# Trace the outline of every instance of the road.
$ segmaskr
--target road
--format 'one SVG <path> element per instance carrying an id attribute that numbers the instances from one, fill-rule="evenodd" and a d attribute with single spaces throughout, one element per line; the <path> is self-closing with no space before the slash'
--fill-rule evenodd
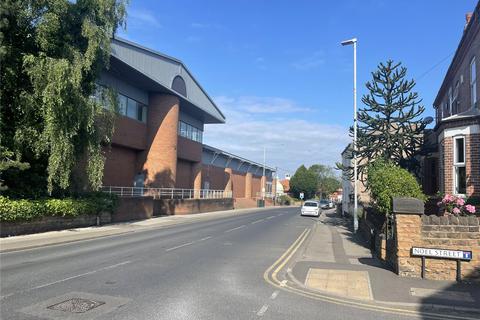
<path id="1" fill-rule="evenodd" d="M 378 314 L 374 311 L 357 309 L 315 300 L 288 292 L 272 286 L 264 281 L 264 273 L 295 241 L 304 231 L 317 222 L 315 218 L 299 217 L 299 208 L 278 208 L 259 211 L 253 213 L 157 229 L 152 229 L 121 235 L 1 254 L 1 319 L 8 319 L 230 319 L 413 319 L 396 315 Z M 83 313 L 76 313 L 50 309 L 64 306 L 57 304 L 71 298 L 89 299 L 104 304 Z"/>

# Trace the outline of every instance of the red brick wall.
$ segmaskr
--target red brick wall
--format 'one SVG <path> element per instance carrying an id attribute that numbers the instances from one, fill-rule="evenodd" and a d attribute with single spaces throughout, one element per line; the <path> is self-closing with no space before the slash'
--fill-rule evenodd
<path id="1" fill-rule="evenodd" d="M 136 172 L 136 164 L 137 152 L 132 149 L 113 145 L 111 148 L 106 150 L 106 159 L 103 180 L 103 185 L 110 186 L 132 186 Z"/>
<path id="2" fill-rule="evenodd" d="M 177 153 L 178 158 L 195 162 L 200 162 L 202 158 L 202 144 L 188 139 L 180 136 L 178 136 L 178 140 Z"/>
<path id="3" fill-rule="evenodd" d="M 261 193 L 261 176 L 255 176 L 255 174 L 252 178 L 252 197 L 257 197 L 257 195 Z"/>
<path id="4" fill-rule="evenodd" d="M 114 134 L 112 138 L 112 144 L 115 144 L 139 150 L 144 150 L 146 147 L 146 143 L 147 127 L 145 123 L 126 117 L 127 116 L 118 115 L 115 120 L 115 127 Z"/>
<path id="5" fill-rule="evenodd" d="M 237 172 L 233 171 L 232 176 L 232 185 L 233 197 L 236 198 L 244 198 L 245 196 L 245 178 L 246 174 L 244 173 Z"/>
<path id="6" fill-rule="evenodd" d="M 177 172 L 175 188 L 193 189 L 192 176 L 192 162 L 180 159 L 178 159 L 177 164 Z"/>
<path id="7" fill-rule="evenodd" d="M 209 183 L 209 188 L 212 190 L 224 190 L 226 185 L 226 177 L 225 170 L 224 168 L 208 165 L 204 165 L 202 169 L 202 188 L 204 188 L 205 182 L 206 181 L 210 182 Z"/>

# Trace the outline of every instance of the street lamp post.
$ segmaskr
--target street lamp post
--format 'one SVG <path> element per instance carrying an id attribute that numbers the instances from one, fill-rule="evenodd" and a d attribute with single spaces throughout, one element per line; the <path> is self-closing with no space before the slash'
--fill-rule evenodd
<path id="1" fill-rule="evenodd" d="M 358 178 L 357 157 L 357 101 L 356 94 L 357 96 L 356 87 L 356 80 L 357 74 L 356 76 L 357 71 L 356 62 L 356 55 L 357 38 L 352 39 L 341 42 L 342 46 L 349 45 L 353 45 L 354 51 L 354 83 L 353 88 L 354 110 L 354 126 L 353 149 L 354 173 L 354 211 L 353 215 L 354 221 L 354 232 L 357 232 L 358 228 L 358 205 L 357 182 Z"/>
<path id="2" fill-rule="evenodd" d="M 266 146 L 264 146 L 263 159 L 263 171 L 262 175 L 263 179 L 262 190 L 262 200 L 265 200 L 266 184 L 265 168 L 266 166 Z"/>

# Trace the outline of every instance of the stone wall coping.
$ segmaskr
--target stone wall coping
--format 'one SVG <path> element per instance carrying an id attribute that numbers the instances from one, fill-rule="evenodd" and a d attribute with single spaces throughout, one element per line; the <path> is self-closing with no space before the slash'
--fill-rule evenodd
<path id="1" fill-rule="evenodd" d="M 424 214 L 424 202 L 418 199 L 410 197 L 394 197 L 392 200 L 392 210 L 394 214 L 399 214 L 412 215 L 410 214 L 420 215 Z"/>

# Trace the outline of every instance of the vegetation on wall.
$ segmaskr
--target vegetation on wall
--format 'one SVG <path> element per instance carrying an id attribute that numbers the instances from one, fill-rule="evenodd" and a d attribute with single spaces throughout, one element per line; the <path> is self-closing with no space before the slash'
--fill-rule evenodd
<path id="1" fill-rule="evenodd" d="M 74 217 L 85 214 L 96 215 L 102 212 L 113 212 L 117 204 L 117 196 L 105 193 L 91 193 L 79 198 L 49 199 L 27 200 L 29 199 L 11 199 L 0 195 L 0 222 L 27 221 L 40 218 L 46 216 Z"/>
<path id="2" fill-rule="evenodd" d="M 2 62 L 0 88 L 1 107 L 0 112 L 0 175 L 12 195 L 36 197 L 47 191 L 51 194 L 55 189 L 64 190 L 72 187 L 74 170 L 81 170 L 80 176 L 85 176 L 89 188 L 96 189 L 101 185 L 104 161 L 102 146 L 109 143 L 113 132 L 113 112 L 117 104 L 114 93 L 95 86 L 101 71 L 109 64 L 111 38 L 118 26 L 124 25 L 125 11 L 125 0 L 79 0 L 75 1 L 61 0 L 5 0 L 0 3 L 0 58 Z M 102 101 L 108 101 L 106 110 L 98 99 L 92 99 L 96 95 L 102 97 Z"/>

